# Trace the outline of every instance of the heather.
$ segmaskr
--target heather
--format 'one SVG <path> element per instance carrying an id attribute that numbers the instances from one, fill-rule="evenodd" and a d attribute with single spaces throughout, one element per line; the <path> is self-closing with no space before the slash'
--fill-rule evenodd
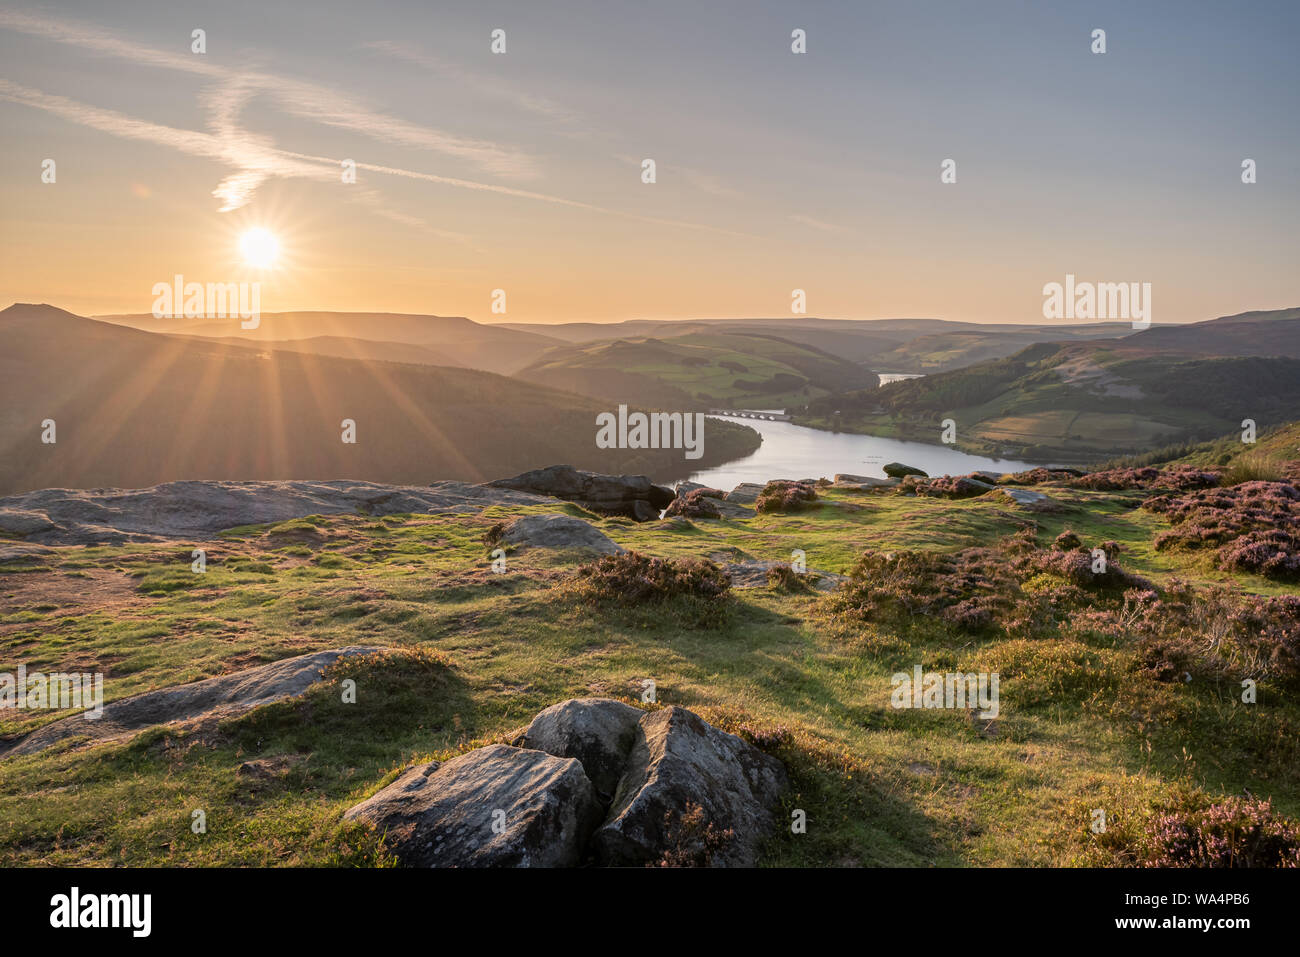
<path id="1" fill-rule="evenodd" d="M 772 513 L 801 511 L 814 506 L 817 500 L 817 493 L 813 484 L 780 480 L 767 483 L 755 500 L 755 510 L 760 513 Z"/>
<path id="2" fill-rule="evenodd" d="M 716 489 L 702 488 L 692 490 L 684 496 L 677 496 L 664 512 L 666 516 L 682 516 L 688 518 L 720 518 L 720 511 L 712 500 L 722 498 L 724 493 Z"/>
<path id="3" fill-rule="evenodd" d="M 1251 481 L 1232 486 L 1198 490 L 1180 494 L 1157 495 L 1143 503 L 1143 508 L 1167 518 L 1173 527 L 1157 535 L 1153 544 L 1157 550 L 1212 550 L 1216 566 L 1226 570 L 1256 573 L 1270 578 L 1290 581 L 1300 579 L 1300 491 L 1290 483 Z"/>

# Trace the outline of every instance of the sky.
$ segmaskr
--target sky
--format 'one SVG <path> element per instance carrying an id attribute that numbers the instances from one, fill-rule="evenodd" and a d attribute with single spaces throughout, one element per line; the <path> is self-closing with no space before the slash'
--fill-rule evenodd
<path id="1" fill-rule="evenodd" d="M 808 315 L 852 319 L 926 317 L 982 322 L 1043 322 L 1043 286 L 1073 273 L 1080 281 L 1150 283 L 1156 324 L 1300 305 L 1300 57 L 1300 4 L 1289 2 L 649 2 L 205 2 L 4 2 L 0 18 L 0 301 L 48 302 L 81 314 L 150 312 L 156 282 L 260 282 L 261 311 L 317 309 L 463 315 L 479 321 L 548 322 L 791 315 L 792 290 L 805 290 Z M 239 239 L 259 227 L 280 242 L 273 268 L 248 263 Z M 791 52 L 792 30 L 806 30 L 806 54 Z M 1258 182 L 1242 184 L 1241 162 L 1254 159 Z M 955 160 L 956 183 L 940 182 L 941 163 Z M 655 160 L 656 183 L 642 182 L 642 160 Z M 1105 29 L 1106 53 L 1092 53 L 1094 29 Z M 205 30 L 206 53 L 192 52 L 193 30 Z M 505 290 L 505 314 L 491 312 L 495 289 Z M 492 52 L 492 31 L 505 31 L 505 53 Z M 343 183 L 343 161 L 356 162 L 356 182 Z M 45 160 L 55 160 L 55 182 L 41 181 Z"/>

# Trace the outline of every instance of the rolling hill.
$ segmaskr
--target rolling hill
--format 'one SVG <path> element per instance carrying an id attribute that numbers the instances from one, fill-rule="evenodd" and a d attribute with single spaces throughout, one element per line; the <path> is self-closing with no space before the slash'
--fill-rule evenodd
<path id="1" fill-rule="evenodd" d="M 235 343 L 255 342 L 288 350 L 317 354 L 437 364 L 509 374 L 529 363 L 548 348 L 564 344 L 562 339 L 550 337 L 538 330 L 518 330 L 480 324 L 463 317 L 381 313 L 315 312 L 262 313 L 257 328 L 243 330 L 238 319 L 209 319 L 157 318 L 148 314 L 94 317 L 102 321 L 151 332 L 223 339 Z M 404 346 L 418 347 L 402 357 Z"/>
<path id="2" fill-rule="evenodd" d="M 664 480 L 750 453 L 760 441 L 754 431 L 729 423 L 710 421 L 702 459 L 686 463 L 682 451 L 597 449 L 596 416 L 610 407 L 587 398 L 485 372 L 422 365 L 346 359 L 151 333 L 81 317 L 47 305 L 14 304 L 0 314 L 0 494 L 49 487 L 142 487 L 179 479 L 361 479 L 397 484 L 425 484 L 437 477 L 480 482 L 559 462 L 605 472 L 645 473 Z M 356 422 L 357 443 L 342 442 L 342 420 Z M 43 421 L 55 420 L 55 443 L 42 443 Z"/>
<path id="3" fill-rule="evenodd" d="M 614 339 L 669 338 L 702 333 L 739 333 L 769 335 L 816 348 L 880 372 L 926 373 L 946 370 L 1012 354 L 1029 345 L 1045 341 L 1079 341 L 1126 336 L 1133 332 L 1131 324 L 1114 322 L 1061 325 L 982 324 L 923 318 L 847 320 L 802 317 L 794 318 L 674 320 L 631 320 L 614 323 L 569 323 L 543 326 L 520 323 L 501 324 L 501 328 L 535 332 L 576 345 Z"/>
<path id="4" fill-rule="evenodd" d="M 698 409 L 730 404 L 759 408 L 784 407 L 838 389 L 875 388 L 878 378 L 858 364 L 816 348 L 772 335 L 749 332 L 699 332 L 668 338 L 621 339 L 586 343 L 552 350 L 516 374 L 521 379 L 612 401 L 656 405 L 667 408 Z"/>
<path id="5" fill-rule="evenodd" d="M 943 418 L 957 422 L 958 448 L 1044 460 L 1086 462 L 1117 455 L 1138 454 L 1162 445 L 1208 439 L 1237 429 L 1249 417 L 1260 427 L 1300 417 L 1300 322 L 1293 309 L 1149 330 L 1123 339 L 1081 343 L 1039 343 L 1010 356 L 923 378 L 890 384 L 877 391 L 844 393 L 811 401 L 797 420 L 806 424 L 930 441 L 938 440 Z"/>

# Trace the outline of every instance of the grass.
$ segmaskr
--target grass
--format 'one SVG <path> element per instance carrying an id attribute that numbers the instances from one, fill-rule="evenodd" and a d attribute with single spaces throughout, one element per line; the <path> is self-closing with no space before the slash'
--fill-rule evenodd
<path id="1" fill-rule="evenodd" d="M 1044 545 L 1069 527 L 1086 542 L 1118 541 L 1125 569 L 1163 583 L 1175 576 L 1204 584 L 1230 582 L 1262 594 L 1285 594 L 1284 584 L 1214 570 L 1195 554 L 1156 552 L 1150 543 L 1165 521 L 1137 507 L 1143 495 L 1045 487 L 1065 510 L 1032 517 L 991 496 L 955 501 L 819 489 L 816 509 L 735 520 L 696 520 L 683 529 L 590 516 L 573 506 L 492 507 L 474 515 L 334 516 L 232 530 L 217 542 L 60 549 L 24 570 L 0 572 L 0 669 L 103 670 L 110 700 L 312 650 L 358 644 L 386 646 L 392 655 L 357 666 L 358 702 L 342 704 L 336 675 L 298 700 L 271 705 L 201 733 L 154 729 L 125 742 L 4 759 L 0 785 L 0 863 L 87 865 L 384 865 L 392 863 L 372 834 L 342 824 L 341 814 L 413 761 L 452 755 L 501 737 L 550 704 L 574 696 L 607 695 L 637 701 L 645 678 L 654 679 L 660 703 L 685 705 L 723 726 L 789 730 L 769 745 L 791 770 L 793 787 L 782 814 L 807 813 L 807 834 L 776 833 L 763 852 L 767 865 L 1053 865 L 1089 862 L 1088 811 L 1101 801 L 1135 814 L 1181 789 L 1272 797 L 1281 813 L 1300 817 L 1300 705 L 1265 681 L 1258 705 L 1243 705 L 1230 685 L 1152 683 L 1133 674 L 1133 649 L 1106 639 L 972 637 L 919 616 L 905 626 L 830 621 L 821 594 L 779 587 L 733 590 L 726 615 L 706 616 L 674 596 L 652 609 L 577 600 L 565 580 L 591 555 L 522 548 L 509 554 L 506 574 L 492 574 L 484 532 L 523 513 L 580 514 L 627 548 L 661 558 L 788 560 L 801 548 L 810 570 L 847 574 L 865 549 L 957 550 L 1012 534 L 1032 518 Z M 917 663 L 928 669 L 999 670 L 1003 713 L 990 725 L 961 712 L 892 710 L 891 675 Z M 0 711 L 0 736 L 30 732 L 54 715 Z M 191 547 L 208 549 L 206 574 L 191 572 Z M 206 811 L 206 834 L 190 830 L 195 809 Z"/>

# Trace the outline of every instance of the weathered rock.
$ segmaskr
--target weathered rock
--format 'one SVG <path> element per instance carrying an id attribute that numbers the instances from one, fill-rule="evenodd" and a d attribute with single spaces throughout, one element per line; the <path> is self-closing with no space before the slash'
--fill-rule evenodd
<path id="1" fill-rule="evenodd" d="M 396 781 L 345 813 L 345 820 L 373 822 L 402 865 L 414 867 L 564 867 L 579 864 L 589 835 L 601 820 L 603 808 L 579 761 L 499 744 L 474 750 L 444 763 L 435 762 L 406 769 Z"/>
<path id="2" fill-rule="evenodd" d="M 641 865 L 658 859 L 679 840 L 673 829 L 692 804 L 701 807 L 704 819 L 719 834 L 730 833 L 708 863 L 717 866 L 753 866 L 762 839 L 775 824 L 774 812 L 788 779 L 781 763 L 739 738 L 719 730 L 683 708 L 671 707 L 645 714 L 638 724 L 636 740 L 606 820 L 592 837 L 597 861 L 609 865 Z"/>
<path id="3" fill-rule="evenodd" d="M 978 479 L 996 485 L 1004 474 L 987 470 L 977 470 L 969 474 L 971 478 Z"/>
<path id="4" fill-rule="evenodd" d="M 909 475 L 913 475 L 928 478 L 928 474 L 921 469 L 900 463 L 895 462 L 883 465 L 883 470 L 887 476 L 895 478 L 902 478 Z"/>
<path id="5" fill-rule="evenodd" d="M 1024 488 L 1009 488 L 1005 487 L 1001 489 L 1003 495 L 1014 503 L 1031 511 L 1056 511 L 1060 509 L 1060 505 L 1044 493 Z"/>
<path id="6" fill-rule="evenodd" d="M 622 702 L 607 698 L 584 698 L 565 701 L 541 711 L 515 743 L 519 746 L 544 751 L 552 755 L 578 760 L 592 783 L 607 801 L 611 799 L 622 776 L 628 755 L 636 739 L 638 722 L 645 712 Z"/>
<path id="7" fill-rule="evenodd" d="M 834 476 L 834 486 L 854 490 L 868 490 L 873 488 L 892 487 L 900 481 L 896 478 L 879 478 L 846 474 L 841 473 Z"/>
<path id="8" fill-rule="evenodd" d="M 505 489 L 558 498 L 576 503 L 589 510 L 604 514 L 617 514 L 636 518 L 639 511 L 643 515 L 649 514 L 647 508 L 653 510 L 652 519 L 676 497 L 673 490 L 653 484 L 645 475 L 610 475 L 578 470 L 568 465 L 558 465 L 522 473 L 516 476 L 487 483 L 486 487 Z M 645 507 L 637 509 L 636 502 L 644 503 Z"/>
<path id="9" fill-rule="evenodd" d="M 93 742 L 125 738 L 144 728 L 166 724 L 183 724 L 234 717 L 260 706 L 299 695 L 321 680 L 324 670 L 342 657 L 377 652 L 378 648 L 353 646 L 342 649 L 321 651 L 285 659 L 234 673 L 131 696 L 104 705 L 101 717 L 91 719 L 81 712 L 43 726 L 5 749 L 0 746 L 0 755 L 27 754 L 43 750 L 69 737 L 88 736 Z"/>
<path id="10" fill-rule="evenodd" d="M 593 550 L 602 554 L 616 554 L 625 551 L 601 531 L 583 520 L 570 516 L 554 514 L 524 516 L 515 520 L 504 530 L 501 540 L 508 544 L 556 549 L 572 548 Z"/>
<path id="11" fill-rule="evenodd" d="M 540 504 L 546 499 L 503 489 L 494 489 L 454 482 L 440 482 L 428 487 L 398 486 L 349 481 L 295 481 L 273 482 L 179 481 L 142 489 L 46 489 L 0 499 L 0 529 L 23 536 L 26 541 L 58 545 L 163 541 L 172 537 L 206 541 L 220 531 L 243 525 L 278 522 L 315 514 L 366 514 L 425 513 L 448 510 L 475 511 L 494 504 Z"/>
<path id="12" fill-rule="evenodd" d="M 753 505 L 766 484 L 752 483 L 741 483 L 727 494 L 725 500 L 734 504 L 747 505 Z"/>
<path id="13" fill-rule="evenodd" d="M 676 498 L 684 498 L 692 491 L 708 488 L 700 483 L 692 482 L 683 480 L 677 483 L 674 489 Z"/>
<path id="14" fill-rule="evenodd" d="M 632 503 L 631 510 L 631 517 L 639 522 L 647 522 L 659 518 L 660 514 L 660 510 L 651 505 L 648 501 L 637 500 Z"/>

